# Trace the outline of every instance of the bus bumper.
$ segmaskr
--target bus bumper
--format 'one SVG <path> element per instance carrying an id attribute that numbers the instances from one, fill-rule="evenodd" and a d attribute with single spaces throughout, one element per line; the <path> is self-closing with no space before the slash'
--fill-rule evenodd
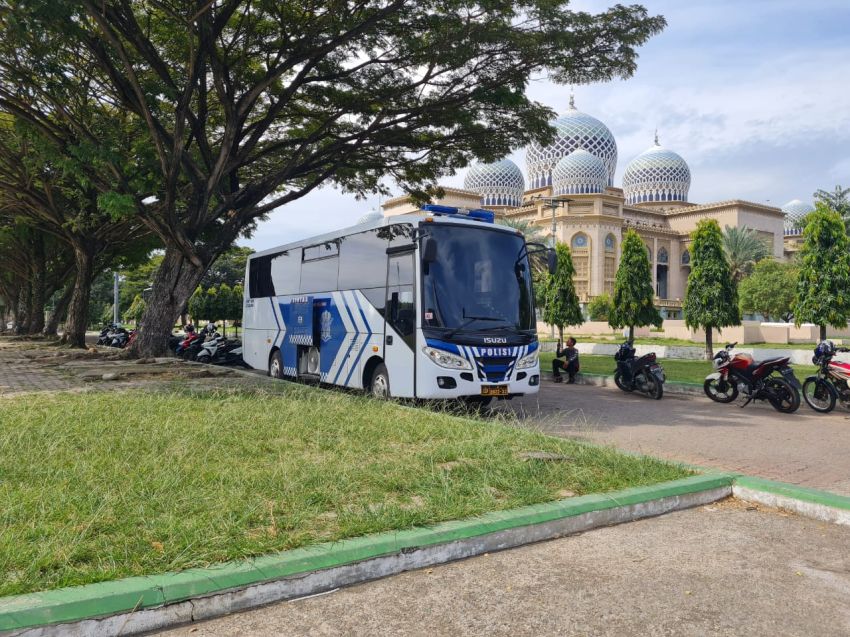
<path id="1" fill-rule="evenodd" d="M 430 364 L 421 366 L 426 370 L 420 369 L 417 378 L 417 397 L 424 399 L 452 399 L 457 398 L 491 396 L 497 398 L 510 398 L 530 394 L 536 394 L 539 390 L 541 376 L 539 366 L 514 372 L 509 379 L 501 382 L 482 382 L 471 373 L 447 369 Z"/>

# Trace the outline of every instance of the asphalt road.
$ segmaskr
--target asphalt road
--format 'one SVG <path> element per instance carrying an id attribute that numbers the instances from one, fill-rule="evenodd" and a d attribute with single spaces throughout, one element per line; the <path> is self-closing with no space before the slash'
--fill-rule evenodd
<path id="1" fill-rule="evenodd" d="M 726 502 L 479 557 L 346 588 L 327 595 L 288 602 L 175 629 L 163 634 L 173 637 L 209 637 L 299 635 L 495 635 L 518 636 L 565 635 L 607 635 L 830 636 L 850 634 L 850 529 L 777 512 L 752 510 L 736 500 Z"/>
<path id="2" fill-rule="evenodd" d="M 850 412 L 838 407 L 829 415 L 818 414 L 803 404 L 795 414 L 781 414 L 765 403 L 752 403 L 742 409 L 734 404 L 723 405 L 714 403 L 706 398 L 665 395 L 659 402 L 638 395 L 624 393 L 614 387 L 556 384 L 546 381 L 537 396 L 501 402 L 496 411 L 508 410 L 520 415 L 527 425 L 557 435 L 578 437 L 632 451 L 704 466 L 709 466 L 826 490 L 850 497 Z"/>

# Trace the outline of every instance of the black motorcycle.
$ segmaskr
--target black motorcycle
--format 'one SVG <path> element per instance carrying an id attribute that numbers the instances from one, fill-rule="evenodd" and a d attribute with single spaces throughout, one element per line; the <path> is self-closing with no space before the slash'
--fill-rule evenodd
<path id="1" fill-rule="evenodd" d="M 625 392 L 631 392 L 636 390 L 648 396 L 657 400 L 661 399 L 663 395 L 663 385 L 666 379 L 662 366 L 656 362 L 656 353 L 648 353 L 638 358 L 636 356 L 636 350 L 632 344 L 627 341 L 620 346 L 614 356 L 617 365 L 614 380 L 618 388 Z"/>

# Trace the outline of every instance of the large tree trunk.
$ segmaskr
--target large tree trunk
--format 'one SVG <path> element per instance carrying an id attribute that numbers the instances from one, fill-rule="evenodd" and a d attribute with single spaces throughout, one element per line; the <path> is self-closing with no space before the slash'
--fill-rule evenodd
<path id="1" fill-rule="evenodd" d="M 705 360 L 713 360 L 713 351 L 712 328 L 707 326 L 705 329 L 706 338 L 705 339 Z"/>
<path id="2" fill-rule="evenodd" d="M 66 285 L 62 295 L 58 298 L 54 307 L 49 316 L 42 333 L 46 336 L 57 336 L 59 324 L 65 317 L 75 288 L 74 279 Z"/>
<path id="3" fill-rule="evenodd" d="M 15 328 L 15 334 L 22 335 L 27 332 L 29 324 L 29 316 L 28 312 L 31 305 L 31 285 L 26 280 L 21 287 L 17 303 L 17 316 Z"/>
<path id="4" fill-rule="evenodd" d="M 28 334 L 41 334 L 45 325 L 45 263 L 44 244 L 42 235 L 36 235 L 33 244 L 33 250 L 31 268 L 31 282 L 32 290 L 30 304 Z"/>
<path id="5" fill-rule="evenodd" d="M 86 348 L 85 335 L 88 324 L 88 318 L 90 298 L 93 275 L 93 265 L 94 259 L 92 253 L 86 249 L 75 246 L 74 250 L 75 256 L 76 274 L 69 306 L 67 321 L 62 341 L 74 347 Z"/>
<path id="6" fill-rule="evenodd" d="M 826 340 L 827 336 L 827 326 L 825 325 L 820 325 L 819 328 L 819 340 L 822 341 Z"/>
<path id="7" fill-rule="evenodd" d="M 206 271 L 206 265 L 199 267 L 192 263 L 177 247 L 169 246 L 166 250 L 162 263 L 157 271 L 140 325 L 139 335 L 135 343 L 135 350 L 138 355 L 144 357 L 160 356 L 167 351 L 168 339 L 171 334 L 175 323 Z"/>

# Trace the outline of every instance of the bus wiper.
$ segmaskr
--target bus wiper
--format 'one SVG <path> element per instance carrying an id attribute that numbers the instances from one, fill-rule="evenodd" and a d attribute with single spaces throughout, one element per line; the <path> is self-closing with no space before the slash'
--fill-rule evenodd
<path id="1" fill-rule="evenodd" d="M 467 327 L 476 320 L 481 321 L 494 321 L 505 322 L 504 319 L 496 317 L 468 316 L 464 312 L 464 317 L 466 320 L 459 326 L 453 329 L 445 335 L 447 338 L 451 338 L 460 331 Z"/>

